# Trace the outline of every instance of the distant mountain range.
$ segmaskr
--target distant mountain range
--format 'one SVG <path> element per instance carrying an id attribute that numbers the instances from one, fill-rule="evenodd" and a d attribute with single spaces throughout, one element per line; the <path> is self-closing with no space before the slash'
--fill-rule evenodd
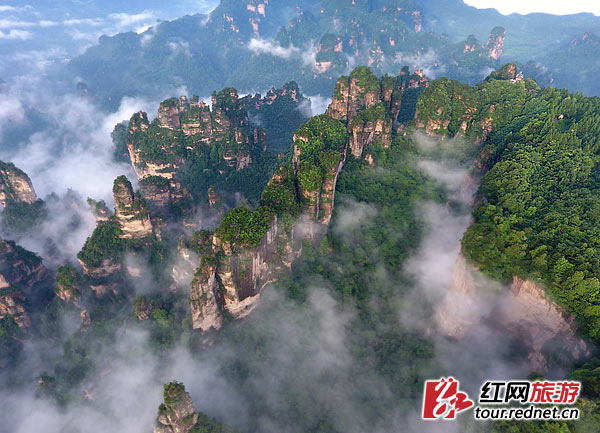
<path id="1" fill-rule="evenodd" d="M 526 76 L 534 78 L 543 86 L 552 85 L 592 95 L 600 95 L 600 85 L 592 78 L 600 60 L 600 44 L 593 30 L 600 27 L 600 18 L 590 14 L 563 16 L 540 14 L 504 16 L 494 10 L 480 10 L 465 4 L 460 0 L 356 0 L 352 1 L 332 0 L 284 0 L 269 3 L 264 0 L 224 0 L 208 15 L 186 16 L 176 20 L 162 22 L 142 33 L 129 32 L 101 38 L 98 44 L 70 62 L 69 69 L 95 93 L 117 105 L 122 96 L 160 96 L 168 89 L 185 88 L 188 92 L 206 96 L 212 89 L 233 86 L 243 92 L 266 89 L 295 79 L 305 94 L 330 94 L 336 77 L 357 65 L 368 65 L 377 73 L 398 74 L 404 65 L 423 70 L 430 77 L 446 76 L 471 83 L 478 82 L 507 61 L 516 61 Z"/>

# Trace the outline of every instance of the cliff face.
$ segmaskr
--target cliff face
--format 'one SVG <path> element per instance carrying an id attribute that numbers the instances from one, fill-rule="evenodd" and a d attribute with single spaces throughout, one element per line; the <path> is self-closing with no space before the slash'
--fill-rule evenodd
<path id="1" fill-rule="evenodd" d="M 559 339 L 562 347 L 575 361 L 591 354 L 588 344 L 578 336 L 576 326 L 572 317 L 546 295 L 544 289 L 532 281 L 528 281 L 515 277 L 509 286 L 498 289 L 489 289 L 491 282 L 479 274 L 477 270 L 460 255 L 454 268 L 452 285 L 443 301 L 438 307 L 436 314 L 436 323 L 443 334 L 456 338 L 462 338 L 483 322 L 492 323 L 495 327 L 516 340 L 527 350 L 527 360 L 531 369 L 538 371 L 547 371 L 550 361 L 546 348 Z M 501 290 L 495 295 L 491 295 L 490 290 Z"/>
<path id="2" fill-rule="evenodd" d="M 36 291 L 37 286 L 49 279 L 49 273 L 38 256 L 17 246 L 13 241 L 0 240 L 0 318 L 11 316 L 20 327 L 25 328 L 29 326 L 31 322 L 25 306 L 27 301 L 39 301 L 39 295 Z"/>
<path id="3" fill-rule="evenodd" d="M 206 331 L 211 328 L 218 329 L 222 326 L 224 314 L 237 320 L 246 316 L 255 308 L 260 296 L 261 290 L 268 284 L 277 280 L 283 270 L 288 269 L 301 252 L 301 239 L 303 234 L 282 226 L 279 222 L 275 215 L 259 245 L 253 248 L 239 248 L 221 239 L 216 234 L 212 238 L 212 254 L 219 259 L 206 261 L 198 269 L 190 289 L 190 304 L 194 329 Z"/>
<path id="4" fill-rule="evenodd" d="M 350 135 L 350 150 L 355 158 L 362 158 L 364 149 L 374 142 L 379 142 L 385 149 L 391 145 L 393 125 L 402 120 L 412 120 L 412 112 L 404 119 L 400 119 L 404 96 L 412 93 L 413 97 L 429 86 L 429 81 L 424 76 L 421 71 L 417 71 L 411 76 L 406 69 L 397 77 L 386 77 L 381 81 L 366 68 L 356 68 L 349 77 L 341 77 L 337 82 L 332 102 L 328 109 L 327 113 L 336 119 L 347 122 Z"/>
<path id="5" fill-rule="evenodd" d="M 8 202 L 17 203 L 23 203 L 32 204 L 36 202 L 37 196 L 35 192 L 31 181 L 27 174 L 20 170 L 13 163 L 5 163 L 0 161 L 0 205 L 4 207 Z"/>
<path id="6" fill-rule="evenodd" d="M 297 131 L 295 139 L 294 164 L 282 166 L 274 175 L 264 191 L 260 207 L 256 210 L 237 208 L 228 213 L 212 238 L 210 250 L 205 256 L 192 285 L 190 297 L 194 327 L 198 329 L 220 328 L 224 314 L 234 318 L 241 318 L 247 315 L 255 306 L 265 285 L 276 280 L 284 269 L 288 269 L 301 252 L 302 240 L 307 238 L 316 243 L 321 232 L 319 228 L 329 223 L 333 210 L 337 177 L 343 166 L 348 145 L 348 135 L 344 124 L 326 115 L 313 118 Z"/>
<path id="7" fill-rule="evenodd" d="M 406 70 L 398 77 L 379 79 L 367 68 L 358 68 L 348 77 L 343 77 L 338 81 L 335 94 L 327 114 L 313 117 L 295 132 L 292 164 L 283 166 L 275 173 L 265 189 L 258 209 L 237 208 L 228 213 L 212 238 L 211 250 L 204 254 L 191 288 L 190 301 L 194 328 L 204 330 L 221 328 L 224 315 L 234 318 L 244 317 L 257 305 L 262 288 L 274 281 L 299 257 L 304 240 L 317 243 L 331 220 L 335 205 L 335 193 L 337 180 L 348 155 L 374 162 L 367 149 L 376 143 L 388 148 L 392 143 L 394 123 L 401 129 L 401 121 L 411 120 L 414 111 L 405 95 L 417 96 L 429 83 L 421 74 L 410 74 Z"/>
<path id="8" fill-rule="evenodd" d="M 506 30 L 502 27 L 495 27 L 492 31 L 489 38 L 485 48 L 488 50 L 488 57 L 494 60 L 499 60 L 502 55 L 506 34 Z"/>
<path id="9" fill-rule="evenodd" d="M 31 322 L 30 318 L 24 307 L 25 296 L 20 290 L 11 287 L 9 283 L 4 278 L 0 276 L 0 320 L 10 316 L 20 328 L 27 328 L 30 326 Z"/>
<path id="10" fill-rule="evenodd" d="M 224 301 L 224 308 L 233 318 L 240 318 L 246 316 L 254 307 L 263 287 L 276 279 L 285 266 L 284 258 L 286 246 L 290 245 L 291 237 L 279 226 L 277 217 L 274 216 L 268 229 L 259 246 L 251 249 L 246 249 L 235 253 L 231 246 L 221 241 L 216 235 L 213 239 L 214 249 L 224 253 L 225 259 L 221 261 L 216 271 L 216 277 L 222 285 Z"/>
<path id="11" fill-rule="evenodd" d="M 156 176 L 151 176 L 145 178 L 140 181 L 140 192 L 146 201 L 153 216 L 176 217 L 191 213 L 193 209 L 193 197 L 189 192 L 181 183 L 174 180 Z"/>
<path id="12" fill-rule="evenodd" d="M 120 176 L 115 180 L 113 188 L 115 207 L 115 216 L 121 227 L 122 233 L 122 237 L 128 239 L 138 239 L 147 237 L 152 235 L 153 230 L 148 209 L 144 200 L 133 192 L 133 188 L 128 179 L 124 176 Z"/>

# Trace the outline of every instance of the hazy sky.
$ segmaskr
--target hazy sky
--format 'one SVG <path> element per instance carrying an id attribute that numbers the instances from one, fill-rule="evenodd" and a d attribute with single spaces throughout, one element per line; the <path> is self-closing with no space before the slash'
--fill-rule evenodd
<path id="1" fill-rule="evenodd" d="M 591 12 L 600 16 L 600 1 L 596 0 L 570 0 L 566 1 L 560 0 L 465 0 L 465 3 L 480 8 L 494 8 L 503 14 L 518 13 L 524 14 L 534 12 L 543 12 L 555 14 L 569 14 L 583 12 Z"/>

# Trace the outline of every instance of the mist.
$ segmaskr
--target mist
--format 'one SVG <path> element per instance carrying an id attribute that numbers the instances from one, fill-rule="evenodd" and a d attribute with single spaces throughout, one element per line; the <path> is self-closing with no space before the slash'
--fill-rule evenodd
<path id="1" fill-rule="evenodd" d="M 151 336 L 151 322 L 128 321 L 120 325 L 111 341 L 103 343 L 93 359 L 93 368 L 76 390 L 78 399 L 62 408 L 43 397 L 36 397 L 33 386 L 26 391 L 0 393 L 0 404 L 7 409 L 3 425 L 15 433 L 31 433 L 43 424 L 46 433 L 119 431 L 137 433 L 151 431 L 162 396 L 162 384 L 175 380 L 184 382 L 197 409 L 241 431 L 258 431 L 267 433 L 303 431 L 316 420 L 333 429 L 350 433 L 402 431 L 439 433 L 460 431 L 461 423 L 428 423 L 420 420 L 420 395 L 398 401 L 390 381 L 376 369 L 372 354 L 359 354 L 362 340 L 371 330 L 361 321 L 359 308 L 339 294 L 330 282 L 320 276 L 308 276 L 304 280 L 305 302 L 290 301 L 281 283 L 265 287 L 259 305 L 249 317 L 195 338 L 186 337 L 174 346 L 157 350 Z M 477 274 L 478 291 L 461 298 L 451 291 L 460 259 L 460 240 L 471 221 L 471 210 L 478 181 L 465 157 L 450 159 L 444 150 L 448 145 L 417 134 L 413 138 L 421 150 L 413 165 L 441 189 L 446 200 L 417 202 L 413 210 L 426 227 L 418 248 L 394 274 L 386 270 L 377 246 L 367 253 L 379 264 L 368 278 L 377 286 L 369 303 L 374 311 L 390 309 L 396 313 L 379 325 L 390 331 L 398 326 L 433 346 L 433 360 L 418 367 L 396 366 L 425 379 L 453 375 L 474 399 L 482 382 L 489 379 L 522 379 L 533 370 L 526 356 L 515 356 L 514 338 L 503 331 L 502 324 L 490 320 L 490 313 L 511 300 L 504 287 Z M 338 197 L 331 232 L 348 246 L 360 244 L 361 237 L 374 223 L 381 210 L 372 204 L 358 202 L 348 197 Z M 131 255 L 125 258 L 135 296 L 156 294 L 158 290 L 143 257 Z M 56 352 L 30 359 L 20 373 L 32 379 L 58 363 L 62 354 Z M 461 336 L 444 333 L 444 317 L 463 329 Z M 107 116 L 96 130 L 100 137 L 103 128 L 121 117 L 118 113 Z M 33 341 L 27 353 L 44 353 L 47 343 Z M 36 171 L 32 164 L 32 173 L 39 180 L 52 175 L 52 170 Z M 330 251 L 328 260 L 340 262 L 345 258 Z M 178 283 L 190 284 L 189 268 Z M 124 100 L 122 110 L 130 110 L 136 103 Z M 385 305 L 381 307 L 377 292 L 384 293 Z M 55 183 L 52 188 L 65 188 L 68 183 Z M 297 413 L 289 415 L 291 400 Z M 105 142 L 107 159 L 110 146 Z"/>

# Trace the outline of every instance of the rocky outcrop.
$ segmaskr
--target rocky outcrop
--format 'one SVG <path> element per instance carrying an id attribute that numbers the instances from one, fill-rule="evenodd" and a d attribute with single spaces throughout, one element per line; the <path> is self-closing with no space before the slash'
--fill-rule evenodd
<path id="1" fill-rule="evenodd" d="M 97 266 L 88 266 L 87 264 L 80 260 L 80 264 L 82 265 L 85 275 L 93 279 L 105 279 L 110 277 L 116 274 L 121 271 L 122 267 L 121 263 L 118 263 L 109 258 L 104 260 Z"/>
<path id="2" fill-rule="evenodd" d="M 143 112 L 135 113 L 130 120 L 127 138 L 127 146 L 133 167 L 139 179 L 159 176 L 171 180 L 188 157 L 200 151 L 198 146 L 218 146 L 224 159 L 231 168 L 241 170 L 252 163 L 252 149 L 264 147 L 265 135 L 261 128 L 253 128 L 249 126 L 248 114 L 243 101 L 239 98 L 236 90 L 231 87 L 212 94 L 212 109 L 196 96 L 189 100 L 185 96 L 169 99 L 161 103 L 158 110 L 158 117 L 153 122 L 149 122 L 147 114 Z"/>
<path id="3" fill-rule="evenodd" d="M 90 210 L 94 216 L 97 222 L 100 221 L 107 221 L 111 217 L 111 213 L 108 208 L 106 204 L 103 200 L 98 201 L 88 198 L 87 201 Z"/>
<path id="4" fill-rule="evenodd" d="M 172 154 L 169 144 L 168 135 L 164 141 L 160 138 L 160 131 L 150 130 L 150 124 L 146 112 L 138 112 L 133 115 L 130 120 L 127 138 L 127 147 L 132 166 L 138 178 L 141 179 L 150 176 L 160 176 L 168 178 L 172 178 L 176 170 L 184 162 L 181 157 L 174 158 L 168 156 Z M 158 139 L 152 143 L 151 148 L 141 145 L 142 142 L 147 141 L 151 134 Z"/>
<path id="5" fill-rule="evenodd" d="M 487 43 L 485 47 L 488 53 L 488 58 L 495 60 L 499 60 L 502 55 L 506 34 L 506 30 L 502 27 L 495 27 L 492 31 L 490 35 Z"/>
<path id="6" fill-rule="evenodd" d="M 445 78 L 441 78 L 432 83 L 424 93 L 418 104 L 415 119 L 415 126 L 424 130 L 427 135 L 443 140 L 459 136 L 465 136 L 479 145 L 483 144 L 488 138 L 498 122 L 505 122 L 512 108 L 508 102 L 499 98 L 494 101 L 487 100 L 480 88 L 470 86 Z M 497 83 L 498 87 L 516 86 L 510 91 L 521 92 L 524 96 L 535 88 L 535 83 L 524 82 L 522 74 L 515 63 L 508 63 L 490 74 L 481 86 L 485 87 L 489 85 L 490 80 L 500 80 L 508 83 Z M 452 104 L 447 103 L 452 100 Z"/>
<path id="7" fill-rule="evenodd" d="M 158 415 L 153 433 L 189 433 L 193 430 L 194 432 L 213 433 L 236 433 L 232 428 L 220 423 L 200 412 L 196 412 L 190 394 L 186 392 L 183 384 L 178 382 L 172 382 L 164 386 L 163 396 L 164 402 L 159 406 Z"/>
<path id="8" fill-rule="evenodd" d="M 25 307 L 27 301 L 34 303 L 45 301 L 48 299 L 41 299 L 37 289 L 41 284 L 49 283 L 49 273 L 38 256 L 18 246 L 12 241 L 0 240 L 0 318 L 12 317 L 19 327 L 25 328 L 29 326 L 31 322 L 29 315 Z"/>
<path id="9" fill-rule="evenodd" d="M 241 206 L 227 214 L 212 238 L 211 251 L 203 255 L 203 263 L 197 271 L 191 290 L 190 300 L 194 328 L 204 330 L 220 328 L 224 315 L 238 319 L 246 316 L 257 304 L 262 289 L 268 284 L 278 279 L 283 270 L 288 269 L 301 252 L 302 241 L 307 238 L 314 242 L 318 241 L 323 227 L 328 224 L 333 213 L 336 181 L 344 163 L 348 144 L 346 128 L 342 123 L 325 114 L 312 119 L 299 129 L 295 136 L 294 163 L 282 166 L 274 175 L 264 191 L 260 207 L 255 211 Z M 307 144 L 319 134 L 326 135 L 320 155 Z M 285 223 L 280 223 L 280 216 L 284 219 Z"/>
<path id="10" fill-rule="evenodd" d="M 515 62 L 510 62 L 503 66 L 499 69 L 491 73 L 486 79 L 486 81 L 491 79 L 504 80 L 508 80 L 512 82 L 518 82 L 523 80 L 523 74 L 518 72 L 518 67 Z"/>
<path id="11" fill-rule="evenodd" d="M 152 216 L 175 217 L 193 213 L 193 197 L 185 187 L 180 183 L 172 179 L 168 179 L 158 176 L 150 176 L 140 180 L 140 193 L 148 204 Z"/>
<path id="12" fill-rule="evenodd" d="M 24 307 L 25 296 L 21 291 L 13 287 L 0 275 L 0 320 L 8 317 L 12 318 L 19 328 L 28 328 L 31 324 L 30 318 Z"/>
<path id="13" fill-rule="evenodd" d="M 60 266 L 57 271 L 56 283 L 57 287 L 55 293 L 61 299 L 66 302 L 72 302 L 78 305 L 83 289 L 82 282 L 76 270 L 72 266 Z"/>
<path id="14" fill-rule="evenodd" d="M 164 386 L 164 403 L 160 405 L 154 433 L 189 433 L 195 425 L 198 420 L 198 415 L 195 411 L 191 397 L 185 390 L 184 384 L 173 382 Z"/>
<path id="15" fill-rule="evenodd" d="M 160 305 L 156 305 L 155 303 L 148 301 L 145 297 L 141 296 L 133 300 L 133 311 L 136 316 L 140 321 L 144 321 L 149 319 L 152 312 L 155 308 L 160 308 Z"/>
<path id="16" fill-rule="evenodd" d="M 91 323 L 91 319 L 90 315 L 88 311 L 84 309 L 80 312 L 80 316 L 81 320 L 83 326 L 89 326 Z"/>
<path id="17" fill-rule="evenodd" d="M 355 116 L 359 110 L 371 108 L 381 101 L 381 90 L 378 78 L 366 67 L 360 67 L 355 69 L 349 77 L 342 77 L 337 81 L 332 102 L 328 108 L 327 113 L 335 119 L 347 122 Z"/>
<path id="18" fill-rule="evenodd" d="M 37 197 L 31 181 L 28 175 L 11 163 L 7 163 L 0 161 L 0 205 L 4 207 L 9 203 L 21 203 L 32 204 L 36 202 Z"/>
<path id="19" fill-rule="evenodd" d="M 364 112 L 359 115 L 353 117 L 349 125 L 351 135 L 350 150 L 354 157 L 360 159 L 363 154 L 364 148 L 374 142 L 380 142 L 384 148 L 390 148 L 392 139 L 392 122 L 386 114 L 385 108 L 381 105 L 378 111 L 378 106 L 374 107 L 373 113 L 368 112 Z M 381 113 L 377 113 L 379 110 Z"/>
<path id="20" fill-rule="evenodd" d="M 193 328 L 207 331 L 210 329 L 220 329 L 223 322 L 223 317 L 222 313 L 225 305 L 223 293 L 220 283 L 217 279 L 216 266 L 208 264 L 202 267 L 196 272 L 196 276 L 192 282 L 190 293 L 190 307 L 191 311 Z"/>
<path id="21" fill-rule="evenodd" d="M 293 102 L 298 103 L 306 99 L 301 93 L 298 84 L 294 81 L 286 83 L 282 89 L 272 88 L 266 93 L 264 97 L 258 93 L 253 96 L 252 95 L 248 95 L 240 99 L 241 104 L 247 109 L 252 109 L 259 110 L 266 105 L 272 105 L 276 100 L 285 96 L 289 95 Z"/>
<path id="22" fill-rule="evenodd" d="M 283 271 L 289 268 L 301 251 L 299 239 L 303 234 L 288 229 L 287 231 L 280 225 L 278 219 L 274 216 L 265 235 L 259 245 L 253 248 L 238 248 L 230 243 L 222 241 L 217 235 L 213 236 L 213 257 L 222 256 L 219 260 L 212 259 L 206 260 L 198 269 L 191 286 L 190 301 L 194 329 L 206 331 L 211 328 L 218 329 L 222 326 L 224 314 L 237 320 L 246 316 L 255 308 L 260 296 L 261 290 L 268 284 L 277 280 Z"/>
<path id="23" fill-rule="evenodd" d="M 132 185 L 125 176 L 120 176 L 115 180 L 113 189 L 115 208 L 115 216 L 122 230 L 122 237 L 128 239 L 141 239 L 152 235 L 153 231 L 149 211 L 145 202 L 139 195 L 134 193 Z"/>
<path id="24" fill-rule="evenodd" d="M 337 82 L 332 102 L 328 109 L 327 113 L 336 119 L 347 122 L 350 138 L 350 151 L 355 158 L 361 158 L 366 147 L 375 142 L 379 142 L 385 149 L 391 145 L 393 124 L 398 122 L 402 107 L 403 96 L 408 92 L 419 91 L 427 87 L 429 83 L 420 70 L 411 75 L 406 67 L 398 77 L 386 77 L 380 81 L 368 68 L 360 67 L 355 69 L 349 77 L 341 77 Z"/>

